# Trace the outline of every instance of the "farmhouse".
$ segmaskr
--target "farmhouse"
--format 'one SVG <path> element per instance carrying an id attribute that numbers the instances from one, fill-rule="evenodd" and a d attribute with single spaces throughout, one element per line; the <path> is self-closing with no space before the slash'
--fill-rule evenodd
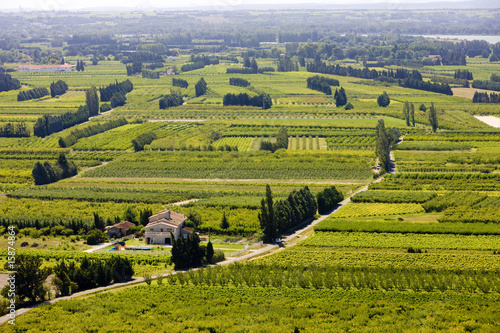
<path id="1" fill-rule="evenodd" d="M 167 208 L 150 217 L 149 218 L 149 222 L 146 226 L 144 237 L 147 244 L 172 244 L 171 235 L 172 233 L 175 239 L 179 237 L 186 237 L 192 232 L 185 227 L 185 222 L 188 218 L 184 215 L 174 211 L 172 211 Z"/>
<path id="2" fill-rule="evenodd" d="M 117 238 L 125 236 L 129 234 L 129 228 L 136 225 L 134 223 L 126 221 L 122 222 L 114 225 L 107 228 L 107 232 L 109 237 L 117 237 Z"/>
<path id="3" fill-rule="evenodd" d="M 73 71 L 73 66 L 68 64 L 63 64 L 65 65 L 19 65 L 18 67 L 18 71 L 21 72 L 27 72 L 31 73 L 36 72 L 69 72 Z"/>

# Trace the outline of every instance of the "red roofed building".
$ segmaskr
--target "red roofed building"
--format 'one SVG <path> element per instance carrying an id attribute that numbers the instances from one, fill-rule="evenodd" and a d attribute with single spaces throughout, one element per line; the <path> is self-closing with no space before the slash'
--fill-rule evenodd
<path id="1" fill-rule="evenodd" d="M 21 72 L 30 72 L 28 73 L 37 72 L 72 72 L 73 70 L 73 66 L 68 64 L 63 64 L 65 65 L 18 65 L 18 71 Z"/>
<path id="2" fill-rule="evenodd" d="M 136 225 L 134 223 L 126 221 L 122 222 L 114 225 L 107 228 L 107 232 L 109 237 L 115 237 L 120 238 L 118 237 L 123 237 L 129 234 L 129 228 Z"/>
<path id="3" fill-rule="evenodd" d="M 172 211 L 167 208 L 148 218 L 150 223 L 146 224 L 144 237 L 147 244 L 172 244 L 171 234 L 176 239 L 180 237 L 186 237 L 191 234 L 191 230 L 185 227 L 185 222 L 188 218 L 184 215 L 180 213 Z"/>

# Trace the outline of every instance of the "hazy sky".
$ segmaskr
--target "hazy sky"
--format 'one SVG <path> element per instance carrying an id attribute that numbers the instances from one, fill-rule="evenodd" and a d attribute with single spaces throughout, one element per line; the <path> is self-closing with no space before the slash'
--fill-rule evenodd
<path id="1" fill-rule="evenodd" d="M 391 2 L 396 8 L 398 3 L 420 3 L 431 2 L 432 0 L 308 0 L 211 0 L 178 0 L 176 1 L 170 0 L 94 0 L 19 0 L 15 1 L 11 0 L 0 0 L 0 9 L 17 9 L 21 7 L 28 9 L 47 10 L 72 10 L 84 8 L 109 7 L 127 7 L 141 9 L 152 8 L 162 8 L 197 7 L 201 6 L 208 7 L 213 7 L 213 9 L 222 9 L 237 5 L 252 4 L 288 4 L 295 3 L 343 4 L 379 2 Z M 457 2 L 457 0 L 434 0 L 435 1 L 440 1 Z"/>

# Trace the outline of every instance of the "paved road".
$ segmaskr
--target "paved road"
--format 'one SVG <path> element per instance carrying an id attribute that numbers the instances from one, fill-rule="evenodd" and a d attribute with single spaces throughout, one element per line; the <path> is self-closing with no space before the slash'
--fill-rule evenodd
<path id="1" fill-rule="evenodd" d="M 84 250 L 83 252 L 87 253 L 91 253 L 97 251 L 113 244 L 112 242 L 106 242 L 108 243 L 104 243 L 93 246 L 91 249 Z"/>

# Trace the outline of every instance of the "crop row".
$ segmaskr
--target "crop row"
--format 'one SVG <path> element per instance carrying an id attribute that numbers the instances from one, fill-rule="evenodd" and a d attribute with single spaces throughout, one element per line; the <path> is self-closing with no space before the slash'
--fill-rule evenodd
<path id="1" fill-rule="evenodd" d="M 375 233 L 428 234 L 448 234 L 471 235 L 500 235 L 500 230 L 497 225 L 489 223 L 458 223 L 454 221 L 453 223 L 416 223 L 392 222 L 385 220 L 379 220 L 361 221 L 353 219 L 348 219 L 330 218 L 323 221 L 313 228 L 319 232 L 360 232 Z"/>
<path id="2" fill-rule="evenodd" d="M 156 152 L 142 152 L 133 156 L 124 155 L 102 167 L 85 172 L 84 177 L 120 177 L 153 178 L 161 177 L 176 178 L 206 178 L 261 179 L 281 179 L 285 177 L 289 179 L 367 179 L 371 174 L 368 162 L 372 157 L 362 153 L 352 152 L 321 153 L 317 152 L 306 155 L 296 152 L 282 151 L 270 155 L 260 152 L 255 153 L 241 152 L 212 152 L 208 153 L 196 152 L 172 152 L 160 154 Z"/>
<path id="3" fill-rule="evenodd" d="M 381 191 L 367 190 L 369 191 L 364 191 L 357 194 L 351 198 L 352 202 L 358 202 L 373 203 L 377 202 L 384 203 L 423 203 L 437 196 L 436 192 L 428 192 L 406 191 Z"/>
<path id="4" fill-rule="evenodd" d="M 403 203 L 399 204 L 389 203 L 352 203 L 343 207 L 337 212 L 336 212 L 335 216 L 340 218 L 347 217 L 379 216 L 384 215 L 391 215 L 404 214 L 419 213 L 425 211 L 420 204 L 410 203 Z"/>
<path id="5" fill-rule="evenodd" d="M 453 290 L 459 292 L 467 291 L 472 293 L 477 292 L 487 293 L 494 292 L 500 293 L 500 273 L 495 271 L 478 273 L 465 271 L 461 272 L 453 272 L 442 270 L 430 271 L 411 269 L 349 268 L 334 266 L 312 267 L 290 267 L 250 264 L 237 264 L 194 271 L 184 274 L 171 275 L 167 277 L 167 282 L 172 285 L 216 286 L 229 287 L 274 287 L 328 289 L 361 290 L 365 289 L 390 291 L 394 290 L 401 291 L 428 292 Z"/>

